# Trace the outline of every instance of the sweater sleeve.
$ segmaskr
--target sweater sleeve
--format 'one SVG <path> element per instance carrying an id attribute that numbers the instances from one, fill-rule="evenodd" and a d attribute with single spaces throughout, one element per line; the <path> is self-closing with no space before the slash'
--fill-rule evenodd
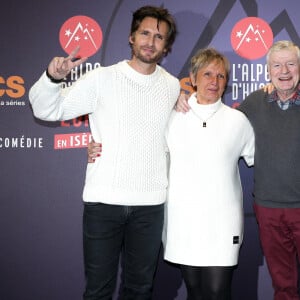
<path id="1" fill-rule="evenodd" d="M 33 111 L 35 117 L 43 120 L 50 121 L 67 120 L 93 112 L 95 109 L 97 101 L 97 86 L 95 80 L 96 76 L 92 71 L 82 77 L 70 87 L 62 88 L 60 84 L 52 83 L 48 78 L 44 72 L 40 78 L 31 88 L 29 92 L 29 98 Z"/>
<path id="2" fill-rule="evenodd" d="M 245 116 L 244 125 L 244 138 L 245 142 L 241 155 L 244 159 L 248 166 L 253 166 L 254 164 L 255 141 L 255 137 L 253 129 L 250 123 L 246 118 Z"/>

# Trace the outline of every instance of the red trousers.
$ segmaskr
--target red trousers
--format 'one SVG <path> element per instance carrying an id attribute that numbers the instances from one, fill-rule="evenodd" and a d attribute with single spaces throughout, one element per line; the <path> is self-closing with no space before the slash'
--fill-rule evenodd
<path id="1" fill-rule="evenodd" d="M 297 259 L 300 252 L 300 208 L 269 208 L 254 204 L 254 208 L 259 227 L 260 238 L 263 250 L 271 277 L 274 290 L 274 300 L 299 300 L 300 298 L 298 292 L 298 270 Z"/>

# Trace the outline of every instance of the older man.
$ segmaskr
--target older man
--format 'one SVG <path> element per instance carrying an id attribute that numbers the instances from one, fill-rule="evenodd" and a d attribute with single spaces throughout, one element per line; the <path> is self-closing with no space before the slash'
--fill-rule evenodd
<path id="1" fill-rule="evenodd" d="M 290 41 L 277 41 L 269 50 L 267 57 L 267 65 L 271 81 L 275 89 L 269 94 L 261 90 L 255 91 L 246 98 L 238 108 L 245 113 L 254 128 L 256 142 L 255 146 L 254 195 L 255 202 L 254 207 L 259 227 L 260 237 L 264 253 L 272 279 L 275 292 L 274 300 L 294 300 L 299 299 L 297 283 L 298 277 L 297 258 L 300 252 L 300 114 L 300 95 L 299 78 L 300 52 L 298 47 Z"/>

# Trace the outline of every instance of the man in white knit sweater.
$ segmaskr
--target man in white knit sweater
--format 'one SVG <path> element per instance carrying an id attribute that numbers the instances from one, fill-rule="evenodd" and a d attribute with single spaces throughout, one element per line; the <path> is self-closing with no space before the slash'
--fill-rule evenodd
<path id="1" fill-rule="evenodd" d="M 93 138 L 103 145 L 101 157 L 94 164 L 87 165 L 86 178 L 83 194 L 84 205 L 83 226 L 84 256 L 86 280 L 85 300 L 111 299 L 115 288 L 120 253 L 123 252 L 123 266 L 124 280 L 123 299 L 151 299 L 152 286 L 160 247 L 167 185 L 167 166 L 165 153 L 164 134 L 167 122 L 180 90 L 179 81 L 157 64 L 163 56 L 169 54 L 177 32 L 174 19 L 165 8 L 146 6 L 134 11 L 129 40 L 132 51 L 132 58 L 108 67 L 100 67 L 86 74 L 70 87 L 62 89 L 59 83 L 73 68 L 84 62 L 86 58 L 73 61 L 79 49 L 75 49 L 68 58 L 56 57 L 50 63 L 47 69 L 31 89 L 29 95 L 34 114 L 38 118 L 49 121 L 66 120 L 88 114 Z"/>

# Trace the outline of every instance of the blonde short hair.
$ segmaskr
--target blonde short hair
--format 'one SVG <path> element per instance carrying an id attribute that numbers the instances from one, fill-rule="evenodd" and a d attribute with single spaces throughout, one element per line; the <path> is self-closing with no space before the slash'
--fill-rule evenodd
<path id="1" fill-rule="evenodd" d="M 190 73 L 196 78 L 197 74 L 199 70 L 205 67 L 214 61 L 216 61 L 223 64 L 225 68 L 226 74 L 226 81 L 229 78 L 230 66 L 229 60 L 222 54 L 213 48 L 203 48 L 205 49 L 200 49 L 192 58 L 190 62 Z"/>

